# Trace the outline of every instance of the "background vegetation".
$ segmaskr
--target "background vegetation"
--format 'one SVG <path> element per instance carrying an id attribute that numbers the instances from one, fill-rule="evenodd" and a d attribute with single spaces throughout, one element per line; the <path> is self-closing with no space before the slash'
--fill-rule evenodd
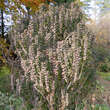
<path id="1" fill-rule="evenodd" d="M 81 7 L 84 11 L 88 11 L 88 10 L 93 7 L 90 7 L 90 0 L 84 0 L 84 3 L 79 0 L 38 0 L 28 0 L 30 1 L 22 0 L 18 0 L 18 3 L 14 0 L 1 0 L 0 3 L 0 59 L 0 110 L 36 110 L 36 108 L 40 110 L 48 110 L 48 104 L 46 100 L 44 100 L 44 97 L 37 91 L 36 90 L 33 85 L 34 84 L 32 80 L 28 76 L 27 79 L 24 75 L 25 71 L 21 65 L 21 59 L 17 52 L 16 53 L 16 48 L 17 48 L 20 47 L 20 44 L 16 47 L 14 43 L 13 42 L 13 38 L 16 42 L 17 39 L 16 37 L 12 35 L 15 30 L 19 32 L 20 34 L 24 32 L 24 30 L 28 29 L 29 28 L 29 24 L 32 19 L 36 19 L 39 17 L 35 17 L 36 10 L 39 14 L 41 10 L 45 13 L 49 10 L 49 7 L 54 9 L 56 5 L 57 6 L 61 6 L 63 4 L 65 8 L 67 6 L 62 3 L 66 3 L 68 4 L 72 2 L 74 2 L 74 8 L 78 3 L 78 7 Z M 94 0 L 95 5 L 100 7 L 100 13 L 98 21 L 94 20 L 94 21 L 90 19 L 87 15 L 83 14 L 84 19 L 86 22 L 90 21 L 87 24 L 89 31 L 92 31 L 92 35 L 94 35 L 91 40 L 92 41 L 90 45 L 89 50 L 87 54 L 89 55 L 88 59 L 84 67 L 83 66 L 83 71 L 84 75 L 82 75 L 81 79 L 76 82 L 74 86 L 74 91 L 76 92 L 71 92 L 70 97 L 71 95 L 71 103 L 64 109 L 73 110 L 71 109 L 82 110 L 86 109 L 93 110 L 91 109 L 98 110 L 109 110 L 110 102 L 109 94 L 103 91 L 107 88 L 108 88 L 107 92 L 109 91 L 109 86 L 105 86 L 110 84 L 110 49 L 109 51 L 110 45 L 110 40 L 109 36 L 110 32 L 109 28 L 110 28 L 109 20 L 110 16 L 108 12 L 109 8 L 110 8 L 109 1 L 110 0 L 104 0 L 103 3 L 98 1 L 99 0 Z M 59 96 L 61 86 L 60 84 L 61 76 L 60 76 L 59 80 L 56 80 L 57 85 L 56 88 L 56 94 L 54 95 L 59 97 L 54 97 L 54 101 L 56 101 L 56 105 L 59 105 L 60 101 L 61 100 L 58 101 L 60 94 Z M 39 31 L 35 31 L 39 28 L 37 24 L 37 20 L 34 20 L 33 26 L 34 28 L 34 33 L 30 36 L 35 37 Z M 81 21 L 80 17 L 79 19 L 74 19 L 74 20 L 73 24 L 77 25 L 76 24 L 81 22 Z M 56 40 L 62 40 L 63 35 L 57 35 L 61 37 Z M 102 79 L 104 79 L 103 87 L 100 82 L 100 79 L 102 83 L 103 81 Z M 43 43 L 42 39 L 40 39 L 40 43 L 42 44 Z M 63 33 L 65 29 L 65 27 L 63 27 L 62 32 Z M 11 24 L 11 28 L 7 23 Z M 10 16 L 13 19 L 9 20 Z M 54 109 L 59 109 L 58 106 Z M 13 26 L 14 30 L 11 30 Z M 105 88 L 103 88 L 104 85 Z M 83 64 L 82 62 L 81 65 Z"/>

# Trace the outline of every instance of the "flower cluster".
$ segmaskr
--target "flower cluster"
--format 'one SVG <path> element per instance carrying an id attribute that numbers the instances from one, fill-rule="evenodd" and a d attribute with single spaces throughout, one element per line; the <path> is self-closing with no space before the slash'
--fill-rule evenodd
<path id="1" fill-rule="evenodd" d="M 84 23 L 81 23 L 77 22 L 77 20 L 81 13 L 79 8 L 77 7 L 72 3 L 67 9 L 63 6 L 51 8 L 47 12 L 43 13 L 44 12 L 38 12 L 36 13 L 36 17 L 33 18 L 28 27 L 28 29 L 24 30 L 24 32 L 20 34 L 15 32 L 14 34 L 16 38 L 14 42 L 16 46 L 16 50 L 18 53 L 21 59 L 21 65 L 24 70 L 25 77 L 29 78 L 34 82 L 34 86 L 39 93 L 47 100 L 50 107 L 50 110 L 54 110 L 54 105 L 56 104 L 55 100 L 55 96 L 59 98 L 61 100 L 61 104 L 59 101 L 56 106 L 58 106 L 60 110 L 64 110 L 64 109 L 70 102 L 68 91 L 70 86 L 73 88 L 76 81 L 80 79 L 81 74 L 84 74 L 81 72 L 80 74 L 80 69 L 82 66 L 87 57 L 88 45 L 88 39 L 81 36 L 83 36 L 88 34 L 87 33 L 84 29 L 83 31 L 84 31 L 83 35 L 82 34 L 82 28 L 81 28 Z M 61 96 L 56 96 L 57 90 L 58 87 L 60 91 Z M 74 20 L 76 20 L 76 23 L 74 23 Z M 81 21 L 83 18 L 82 16 Z M 35 34 L 36 31 L 36 36 Z"/>

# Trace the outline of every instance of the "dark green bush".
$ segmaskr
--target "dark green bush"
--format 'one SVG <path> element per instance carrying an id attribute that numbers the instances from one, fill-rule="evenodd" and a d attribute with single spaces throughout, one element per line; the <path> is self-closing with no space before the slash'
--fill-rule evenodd
<path id="1" fill-rule="evenodd" d="M 110 52 L 108 47 L 103 47 L 105 46 L 101 45 L 96 44 L 96 46 L 95 44 L 92 50 L 93 56 L 93 57 L 95 64 L 94 63 L 95 67 L 96 65 L 97 71 L 104 72 L 109 72 L 110 70 Z"/>
<path id="2" fill-rule="evenodd" d="M 0 91 L 0 110 L 12 110 L 14 108 L 16 110 L 21 110 L 22 109 L 23 110 L 23 105 L 22 107 L 23 99 L 20 97 L 18 97 L 13 94 L 9 95 L 4 93 Z"/>
<path id="3" fill-rule="evenodd" d="M 110 67 L 105 63 L 104 63 L 100 65 L 99 68 L 100 72 L 109 72 L 110 71 Z"/>

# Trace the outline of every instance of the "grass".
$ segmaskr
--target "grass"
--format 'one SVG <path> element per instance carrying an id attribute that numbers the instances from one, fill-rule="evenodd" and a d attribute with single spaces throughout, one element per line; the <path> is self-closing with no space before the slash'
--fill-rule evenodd
<path id="1" fill-rule="evenodd" d="M 98 104 L 96 105 L 94 110 L 110 110 L 109 106 L 105 105 L 100 105 Z"/>
<path id="2" fill-rule="evenodd" d="M 97 72 L 98 76 L 99 75 L 104 79 L 110 81 L 110 72 Z"/>
<path id="3" fill-rule="evenodd" d="M 1 67 L 0 68 L 0 77 L 6 76 L 10 74 L 10 68 L 7 66 L 3 66 Z"/>

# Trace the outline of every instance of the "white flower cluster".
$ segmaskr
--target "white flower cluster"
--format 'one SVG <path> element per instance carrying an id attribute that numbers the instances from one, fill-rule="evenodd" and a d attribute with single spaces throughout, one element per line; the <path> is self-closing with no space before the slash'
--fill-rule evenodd
<path id="1" fill-rule="evenodd" d="M 82 66 L 81 61 L 86 61 L 87 55 L 88 41 L 87 36 L 84 40 L 80 32 L 81 31 L 80 26 L 85 24 L 79 24 L 79 26 L 75 26 L 75 24 L 73 23 L 76 18 L 77 20 L 79 13 L 80 15 L 80 10 L 78 10 L 78 8 L 73 7 L 73 4 L 71 4 L 70 9 L 63 6 L 59 8 L 54 6 L 55 10 L 51 9 L 47 12 L 42 14 L 36 13 L 37 18 L 32 22 L 32 20 L 29 25 L 27 30 L 24 30 L 24 32 L 20 34 L 16 34 L 15 45 L 20 45 L 17 47 L 17 51 L 21 59 L 21 65 L 24 70 L 25 76 L 30 78 L 34 83 L 34 86 L 38 92 L 42 94 L 42 95 L 48 102 L 50 106 L 50 110 L 54 110 L 53 105 L 55 104 L 54 99 L 55 94 L 56 90 L 55 87 L 56 81 L 60 80 L 62 84 L 61 91 L 61 103 L 62 103 L 59 109 L 60 110 L 64 110 L 64 109 L 69 103 L 69 97 L 67 92 L 67 88 L 65 89 L 64 90 L 63 85 L 64 81 L 67 85 L 64 87 L 68 87 L 68 85 L 71 81 L 71 87 L 72 85 L 74 89 L 74 83 L 80 78 L 79 75 L 83 74 L 78 72 L 80 72 L 80 66 Z M 37 35 L 33 36 L 34 31 L 33 22 L 37 22 Z M 83 57 L 80 53 L 84 53 Z M 74 12 L 77 10 L 79 12 Z M 74 30 L 73 28 L 74 25 Z M 84 41 L 83 43 L 81 42 Z"/>

